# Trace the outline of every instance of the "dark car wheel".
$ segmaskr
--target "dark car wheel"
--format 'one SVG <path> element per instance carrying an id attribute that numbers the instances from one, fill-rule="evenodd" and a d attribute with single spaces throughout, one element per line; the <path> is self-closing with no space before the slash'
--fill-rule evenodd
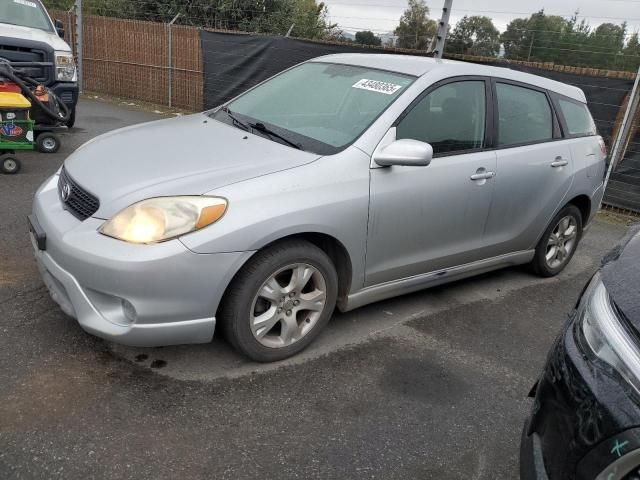
<path id="1" fill-rule="evenodd" d="M 338 279 L 335 267 L 325 252 L 309 242 L 301 240 L 289 240 L 274 245 L 256 254 L 241 270 L 228 288 L 218 316 L 221 328 L 229 342 L 238 350 L 252 359 L 261 362 L 282 360 L 303 350 L 315 339 L 330 319 L 336 304 Z"/>
<path id="2" fill-rule="evenodd" d="M 534 258 L 531 263 L 532 270 L 537 274 L 543 277 L 549 277 L 554 276 L 561 272 L 570 261 L 576 250 L 582 235 L 582 216 L 580 211 L 575 205 L 567 205 L 556 215 L 543 235 L 536 248 Z"/>

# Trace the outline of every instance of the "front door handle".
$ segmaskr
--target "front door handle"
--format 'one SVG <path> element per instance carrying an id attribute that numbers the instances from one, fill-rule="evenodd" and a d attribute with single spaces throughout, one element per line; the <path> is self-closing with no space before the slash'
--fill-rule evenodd
<path id="1" fill-rule="evenodd" d="M 492 178 L 496 176 L 496 173 L 491 171 L 485 171 L 485 172 L 473 174 L 470 178 L 473 181 L 483 180 L 487 180 Z"/>
<path id="2" fill-rule="evenodd" d="M 551 163 L 551 167 L 556 168 L 566 166 L 568 163 L 568 161 L 564 159 L 560 156 L 559 156 L 557 157 L 556 157 L 554 162 Z"/>

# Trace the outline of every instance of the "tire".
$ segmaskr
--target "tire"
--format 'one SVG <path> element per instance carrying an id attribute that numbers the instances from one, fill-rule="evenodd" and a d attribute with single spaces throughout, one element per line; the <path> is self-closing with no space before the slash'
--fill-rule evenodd
<path id="1" fill-rule="evenodd" d="M 218 314 L 219 325 L 228 341 L 240 352 L 257 362 L 272 362 L 287 358 L 305 349 L 319 334 L 328 322 L 335 308 L 338 288 L 338 279 L 335 267 L 325 252 L 309 242 L 302 240 L 283 241 L 256 253 L 240 271 L 228 287 Z"/>
<path id="2" fill-rule="evenodd" d="M 15 174 L 19 172 L 21 168 L 21 162 L 17 158 L 9 156 L 5 156 L 1 158 L 1 169 L 2 173 L 7 174 Z"/>
<path id="3" fill-rule="evenodd" d="M 577 248 L 582 236 L 582 216 L 580 211 L 575 205 L 567 205 L 553 218 L 540 240 L 535 250 L 535 255 L 530 265 L 533 272 L 542 277 L 551 277 L 560 273 L 569 263 Z"/>
<path id="4" fill-rule="evenodd" d="M 56 153 L 59 149 L 61 145 L 60 139 L 55 133 L 46 132 L 38 135 L 36 139 L 36 146 L 38 151 L 42 153 Z"/>
<path id="5" fill-rule="evenodd" d="M 75 124 L 76 120 L 76 107 L 73 107 L 73 109 L 71 109 L 69 120 L 66 122 L 66 126 L 69 128 L 73 128 Z"/>

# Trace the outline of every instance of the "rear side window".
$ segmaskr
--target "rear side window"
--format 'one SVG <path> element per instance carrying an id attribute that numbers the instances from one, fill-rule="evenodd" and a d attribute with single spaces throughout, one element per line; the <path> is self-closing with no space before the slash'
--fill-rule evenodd
<path id="1" fill-rule="evenodd" d="M 553 120 L 551 107 L 545 93 L 523 87 L 501 83 L 497 83 L 496 88 L 498 107 L 499 128 L 498 137 L 498 146 L 506 146 L 524 144 L 544 141 L 553 139 Z"/>
<path id="2" fill-rule="evenodd" d="M 560 98 L 558 101 L 559 106 L 567 125 L 569 135 L 585 136 L 596 134 L 596 126 L 586 105 L 582 103 L 572 101 Z"/>

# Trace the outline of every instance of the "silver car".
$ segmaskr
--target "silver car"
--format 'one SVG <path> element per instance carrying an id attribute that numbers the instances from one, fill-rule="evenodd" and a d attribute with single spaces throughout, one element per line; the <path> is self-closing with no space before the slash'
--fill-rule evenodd
<path id="1" fill-rule="evenodd" d="M 68 158 L 59 172 L 38 188 L 30 221 L 38 265 L 55 301 L 88 332 L 126 345 L 147 346 L 210 342 L 217 325 L 236 348 L 256 361 L 275 361 L 297 353 L 312 342 L 328 322 L 336 305 L 344 312 L 369 303 L 506 266 L 528 263 L 540 276 L 554 276 L 567 265 L 602 199 L 605 150 L 580 89 L 533 75 L 500 68 L 411 56 L 340 54 L 313 59 L 273 77 L 213 111 L 116 130 L 86 143 Z"/>

